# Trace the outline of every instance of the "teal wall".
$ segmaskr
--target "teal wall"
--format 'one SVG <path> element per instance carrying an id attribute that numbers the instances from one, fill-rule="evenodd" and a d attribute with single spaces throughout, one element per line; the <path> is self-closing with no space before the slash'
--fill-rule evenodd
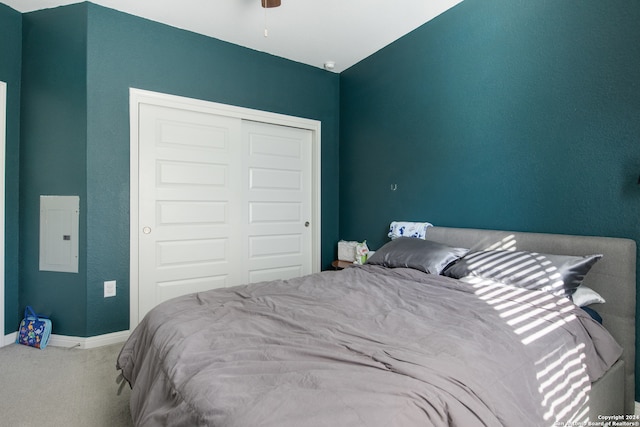
<path id="1" fill-rule="evenodd" d="M 127 329 L 129 324 L 129 149 L 128 90 L 133 87 L 322 120 L 322 258 L 325 268 L 334 256 L 337 238 L 366 239 L 375 248 L 385 241 L 386 226 L 393 219 L 428 220 L 438 225 L 629 237 L 640 242 L 640 188 L 637 184 L 640 162 L 640 3 L 620 0 L 547 1 L 468 0 L 339 75 L 85 3 L 20 15 L 0 4 L 0 79 L 10 82 L 7 172 L 7 332 L 19 318 L 19 312 L 26 302 L 52 316 L 56 334 L 90 336 Z M 39 194 L 77 194 L 81 196 L 81 254 L 79 274 L 38 272 L 37 260 Z M 102 281 L 118 280 L 118 297 L 102 299 Z M 17 286 L 17 249 L 20 254 L 20 293 Z M 20 210 L 17 206 L 19 173 Z"/>
<path id="2" fill-rule="evenodd" d="M 446 226 L 625 237 L 640 241 L 640 29 L 640 2 L 623 0 L 568 0 L 558 1 L 467 0 L 341 74 L 340 205 L 340 238 L 367 240 L 374 249 L 386 241 L 387 226 L 391 220 L 427 220 L 437 225 Z M 390 184 L 397 184 L 397 191 L 390 191 Z"/>
<path id="3" fill-rule="evenodd" d="M 322 124 L 322 262 L 325 267 L 332 261 L 338 233 L 338 162 L 339 75 L 87 3 L 24 14 L 24 38 L 21 182 L 21 304 L 31 304 L 40 312 L 51 315 L 56 335 L 91 336 L 129 329 L 129 88 L 133 87 L 320 120 Z M 38 198 L 39 194 L 76 194 L 81 196 L 81 221 L 80 270 L 78 274 L 38 272 Z M 104 280 L 117 280 L 117 297 L 103 299 Z"/>
<path id="4" fill-rule="evenodd" d="M 313 119 L 321 120 L 322 174 L 322 262 L 325 267 L 333 261 L 335 241 L 338 237 L 338 177 L 336 172 L 338 163 L 339 75 L 199 35 L 89 4 L 88 11 L 88 145 L 87 149 L 88 191 L 88 332 L 92 335 L 127 329 L 129 318 L 129 87 L 138 88 Z M 118 280 L 118 297 L 104 299 L 102 282 L 111 279 Z"/>
<path id="5" fill-rule="evenodd" d="M 19 293 L 18 282 L 19 272 L 18 265 L 19 233 L 18 229 L 19 201 L 19 158 L 20 136 L 20 96 L 21 74 L 22 38 L 22 15 L 16 11 L 0 3 L 0 81 L 7 83 L 7 108 L 6 145 L 5 156 L 6 160 L 5 171 L 5 307 L 5 330 L 0 332 L 6 334 L 16 330 L 21 317 L 18 306 Z"/>
<path id="6" fill-rule="evenodd" d="M 80 4 L 71 6 L 23 14 L 23 57 L 21 114 L 20 182 L 20 308 L 30 304 L 39 313 L 50 316 L 54 325 L 53 333 L 74 336 L 87 336 L 86 236 L 87 212 L 87 113 L 86 60 L 87 56 L 86 29 L 86 5 Z M 39 195 L 76 195 L 80 197 L 79 274 L 39 271 Z"/>

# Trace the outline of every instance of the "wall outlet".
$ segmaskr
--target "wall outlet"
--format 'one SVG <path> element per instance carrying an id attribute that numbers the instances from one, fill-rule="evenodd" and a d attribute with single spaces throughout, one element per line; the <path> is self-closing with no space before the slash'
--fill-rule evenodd
<path id="1" fill-rule="evenodd" d="M 105 281 L 104 284 L 104 296 L 105 298 L 109 297 L 113 297 L 116 296 L 116 282 L 117 281 L 114 280 L 110 281 Z"/>

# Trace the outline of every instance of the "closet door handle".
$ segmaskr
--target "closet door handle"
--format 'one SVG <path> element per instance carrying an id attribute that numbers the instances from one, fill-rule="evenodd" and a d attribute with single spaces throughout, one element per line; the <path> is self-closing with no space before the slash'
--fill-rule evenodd
<path id="1" fill-rule="evenodd" d="M 307 220 L 304 224 L 305 227 L 309 227 L 310 226 L 310 222 L 308 221 Z"/>
<path id="2" fill-rule="evenodd" d="M 150 234 L 151 232 L 151 228 L 146 226 L 144 228 L 143 226 L 142 232 L 145 234 Z"/>

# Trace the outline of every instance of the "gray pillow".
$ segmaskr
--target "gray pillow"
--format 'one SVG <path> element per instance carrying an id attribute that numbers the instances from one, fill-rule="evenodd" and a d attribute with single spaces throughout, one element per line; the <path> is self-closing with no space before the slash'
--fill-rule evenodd
<path id="1" fill-rule="evenodd" d="M 444 271 L 444 275 L 458 279 L 467 276 L 475 276 L 511 285 L 529 289 L 539 289 L 548 291 L 556 295 L 571 296 L 582 282 L 585 276 L 591 268 L 603 255 L 598 254 L 586 256 L 578 256 L 556 255 L 522 251 L 488 250 L 468 254 L 458 262 Z"/>
<path id="2" fill-rule="evenodd" d="M 370 264 L 379 265 L 391 268 L 397 268 L 401 267 L 419 270 L 429 274 L 439 274 L 450 264 L 465 255 L 470 250 L 465 248 L 455 248 L 431 241 L 414 238 L 404 237 L 399 237 L 387 243 L 373 254 L 365 263 Z"/>

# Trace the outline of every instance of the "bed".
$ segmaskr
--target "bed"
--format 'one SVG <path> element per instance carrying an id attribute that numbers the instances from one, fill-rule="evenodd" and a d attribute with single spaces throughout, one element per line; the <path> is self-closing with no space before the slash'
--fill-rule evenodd
<path id="1" fill-rule="evenodd" d="M 177 298 L 159 305 L 146 316 L 122 348 L 116 365 L 132 388 L 130 407 L 135 425 L 210 426 L 390 426 L 508 425 L 535 426 L 590 420 L 633 413 L 634 399 L 636 243 L 628 239 L 430 227 L 423 243 L 436 248 L 418 268 L 413 265 L 389 265 L 386 251 L 378 251 L 370 263 L 337 271 L 327 271 L 300 278 L 218 289 Z M 471 255 L 491 251 L 542 253 L 548 270 L 558 262 L 551 254 L 579 258 L 600 253 L 603 257 L 588 258 L 588 273 L 553 292 L 546 288 L 526 288 L 479 276 L 450 277 L 475 267 Z M 608 302 L 592 306 L 601 317 L 604 328 L 592 314 L 572 303 L 574 286 L 592 288 Z"/>

